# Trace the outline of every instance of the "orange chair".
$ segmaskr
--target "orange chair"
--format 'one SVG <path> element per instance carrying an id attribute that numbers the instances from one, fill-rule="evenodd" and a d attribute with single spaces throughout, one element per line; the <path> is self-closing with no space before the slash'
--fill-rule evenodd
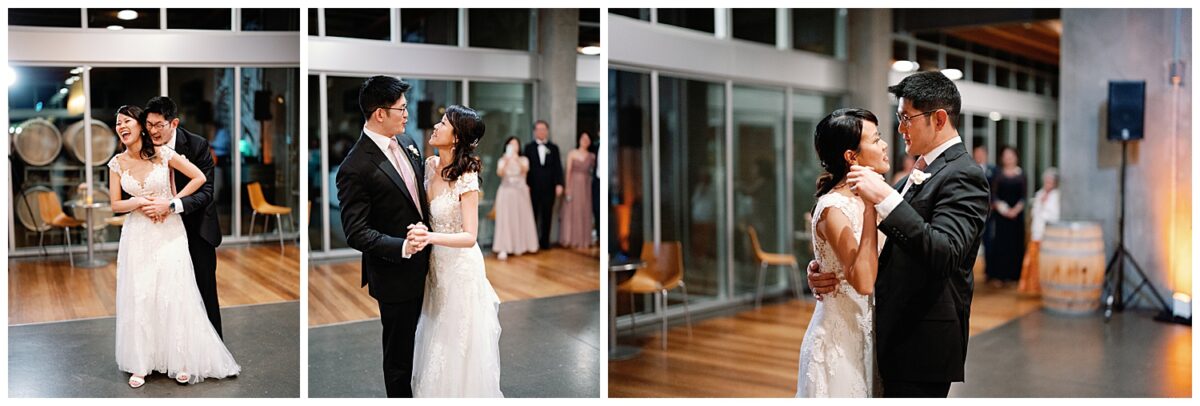
<path id="1" fill-rule="evenodd" d="M 756 309 L 761 308 L 762 295 L 765 273 L 767 269 L 772 266 L 782 266 L 791 267 L 791 274 L 793 278 L 793 289 L 797 298 L 803 298 L 800 288 L 800 280 L 798 262 L 794 256 L 783 254 L 765 252 L 761 247 L 756 230 L 753 226 L 749 226 L 747 229 L 755 259 L 760 265 L 757 279 L 756 292 Z"/>
<path id="2" fill-rule="evenodd" d="M 62 204 L 57 194 L 51 190 L 37 191 L 36 199 L 41 218 L 50 228 L 63 228 L 67 245 L 64 249 L 68 254 L 71 266 L 74 267 L 70 236 L 71 228 L 81 227 L 84 223 L 65 213 L 62 208 Z M 44 233 L 39 232 L 39 245 L 42 245 L 44 253 Z"/>
<path id="3" fill-rule="evenodd" d="M 283 232 L 282 228 L 281 215 L 289 215 L 289 224 L 293 221 L 292 214 L 292 209 L 289 207 L 273 205 L 267 202 L 263 193 L 260 182 L 253 182 L 247 185 L 247 190 L 252 209 L 252 220 L 249 231 L 249 235 L 253 235 L 253 231 L 256 220 L 256 216 L 260 214 L 265 218 L 263 226 L 265 231 L 271 215 L 276 216 L 281 252 L 284 247 Z"/>
<path id="4" fill-rule="evenodd" d="M 668 319 L 665 314 L 667 303 L 668 291 L 678 286 L 682 289 L 684 297 L 684 309 L 688 332 L 690 339 L 692 333 L 686 285 L 683 280 L 684 274 L 681 243 L 677 242 L 662 242 L 657 248 L 651 243 L 645 243 L 642 253 L 642 259 L 645 265 L 637 270 L 631 278 L 621 283 L 617 288 L 619 292 L 630 293 L 631 305 L 635 304 L 633 294 L 657 294 L 658 306 L 664 313 L 662 320 L 662 348 L 667 349 L 667 335 Z M 631 306 L 632 328 L 636 328 L 636 316 L 635 306 Z"/>

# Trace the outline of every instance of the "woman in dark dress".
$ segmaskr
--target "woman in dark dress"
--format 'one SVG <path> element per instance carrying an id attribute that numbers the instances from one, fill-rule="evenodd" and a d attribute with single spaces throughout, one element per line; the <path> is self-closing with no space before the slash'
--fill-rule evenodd
<path id="1" fill-rule="evenodd" d="M 991 185 L 992 197 L 992 209 L 991 214 L 994 225 L 995 234 L 991 247 L 986 253 L 986 270 L 989 286 L 998 287 L 1019 281 L 1025 250 L 1025 239 L 1026 177 L 1018 164 L 1018 153 L 1013 147 L 1006 147 L 1002 150 L 1001 167 Z"/>

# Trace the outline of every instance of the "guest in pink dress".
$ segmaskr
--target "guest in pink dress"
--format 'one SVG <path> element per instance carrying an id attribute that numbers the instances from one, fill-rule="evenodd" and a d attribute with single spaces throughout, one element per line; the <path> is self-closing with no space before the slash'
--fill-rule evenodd
<path id="1" fill-rule="evenodd" d="M 563 246 L 574 248 L 589 248 L 592 243 L 593 222 L 592 211 L 592 191 L 593 171 L 596 161 L 596 155 L 588 151 L 591 144 L 591 137 L 586 131 L 579 136 L 577 148 L 569 152 L 567 156 L 565 187 L 565 196 L 562 208 L 560 232 L 560 241 Z"/>
<path id="2" fill-rule="evenodd" d="M 538 238 L 526 175 L 529 169 L 529 158 L 520 155 L 520 144 L 518 138 L 511 137 L 506 141 L 504 154 L 498 161 L 497 170 L 501 180 L 496 196 L 495 207 L 495 230 L 492 249 L 497 255 L 498 259 L 505 260 L 509 254 L 517 255 L 536 252 L 539 248 Z"/>

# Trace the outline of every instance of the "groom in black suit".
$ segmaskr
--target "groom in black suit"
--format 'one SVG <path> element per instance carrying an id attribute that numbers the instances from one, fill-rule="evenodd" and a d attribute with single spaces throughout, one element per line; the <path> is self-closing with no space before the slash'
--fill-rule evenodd
<path id="1" fill-rule="evenodd" d="M 191 195 L 178 199 L 152 199 L 152 204 L 142 207 L 143 213 L 152 218 L 160 218 L 169 213 L 180 213 L 185 227 L 190 254 L 198 287 L 209 319 L 218 335 L 223 337 L 215 273 L 217 262 L 215 249 L 223 241 L 214 200 L 214 162 L 209 142 L 203 137 L 189 132 L 179 126 L 178 107 L 169 97 L 158 96 L 149 100 L 144 111 L 145 117 L 144 124 L 154 144 L 168 148 L 185 157 L 202 171 L 208 179 L 201 188 Z M 180 171 L 174 171 L 175 185 L 186 185 L 191 179 Z"/>
<path id="2" fill-rule="evenodd" d="M 429 209 L 423 184 L 423 162 L 415 144 L 409 137 L 402 136 L 408 117 L 406 93 L 410 85 L 390 76 L 375 76 L 366 80 L 359 90 L 359 106 L 366 121 L 360 138 L 341 164 L 336 181 L 342 211 L 341 218 L 349 246 L 362 252 L 362 283 L 378 302 L 383 328 L 383 366 L 387 397 L 412 397 L 411 384 L 415 333 L 421 311 L 426 275 L 429 268 L 429 253 L 424 247 L 406 240 L 409 226 L 426 227 Z"/>
<path id="3" fill-rule="evenodd" d="M 954 83 L 938 71 L 913 74 L 887 90 L 899 98 L 897 114 L 899 132 L 903 135 L 908 155 L 918 157 L 914 172 L 893 187 L 886 184 L 882 177 L 869 168 L 854 166 L 847 177 L 848 184 L 868 204 L 874 204 L 881 219 L 878 229 L 888 237 L 880 255 L 875 294 L 876 357 L 885 397 L 947 397 L 951 382 L 963 382 L 969 330 L 969 320 L 974 281 L 972 272 L 988 209 L 989 187 L 983 171 L 968 154 L 954 126 L 954 118 L 960 113 L 961 97 Z M 831 293 L 830 273 L 814 273 L 815 264 L 810 264 L 809 280 L 815 294 Z"/>

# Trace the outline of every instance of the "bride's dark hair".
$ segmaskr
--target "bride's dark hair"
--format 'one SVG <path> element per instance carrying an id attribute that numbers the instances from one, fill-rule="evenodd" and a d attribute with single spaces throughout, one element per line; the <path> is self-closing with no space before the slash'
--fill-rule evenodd
<path id="1" fill-rule="evenodd" d="M 482 165 L 480 159 L 473 154 L 485 132 L 485 126 L 481 117 L 475 110 L 459 105 L 452 105 L 446 108 L 445 117 L 452 127 L 456 136 L 456 140 L 453 146 L 453 161 L 442 169 L 441 174 L 448 182 L 454 182 L 465 173 L 481 171 Z"/>
<path id="2" fill-rule="evenodd" d="M 117 110 L 117 114 L 127 116 L 136 120 L 141 128 L 141 132 L 137 135 L 141 141 L 141 148 L 138 152 L 142 159 L 152 159 L 155 155 L 155 146 L 146 128 L 146 114 L 141 107 L 134 105 L 122 105 Z"/>
<path id="3" fill-rule="evenodd" d="M 864 109 L 854 108 L 843 108 L 835 111 L 821 120 L 817 125 L 814 135 L 814 145 L 821 165 L 824 171 L 817 179 L 817 191 L 815 196 L 819 198 L 830 191 L 845 178 L 849 170 L 849 163 L 845 160 L 844 152 L 848 150 L 858 151 L 862 136 L 863 120 L 878 125 L 878 118 L 872 113 Z"/>

